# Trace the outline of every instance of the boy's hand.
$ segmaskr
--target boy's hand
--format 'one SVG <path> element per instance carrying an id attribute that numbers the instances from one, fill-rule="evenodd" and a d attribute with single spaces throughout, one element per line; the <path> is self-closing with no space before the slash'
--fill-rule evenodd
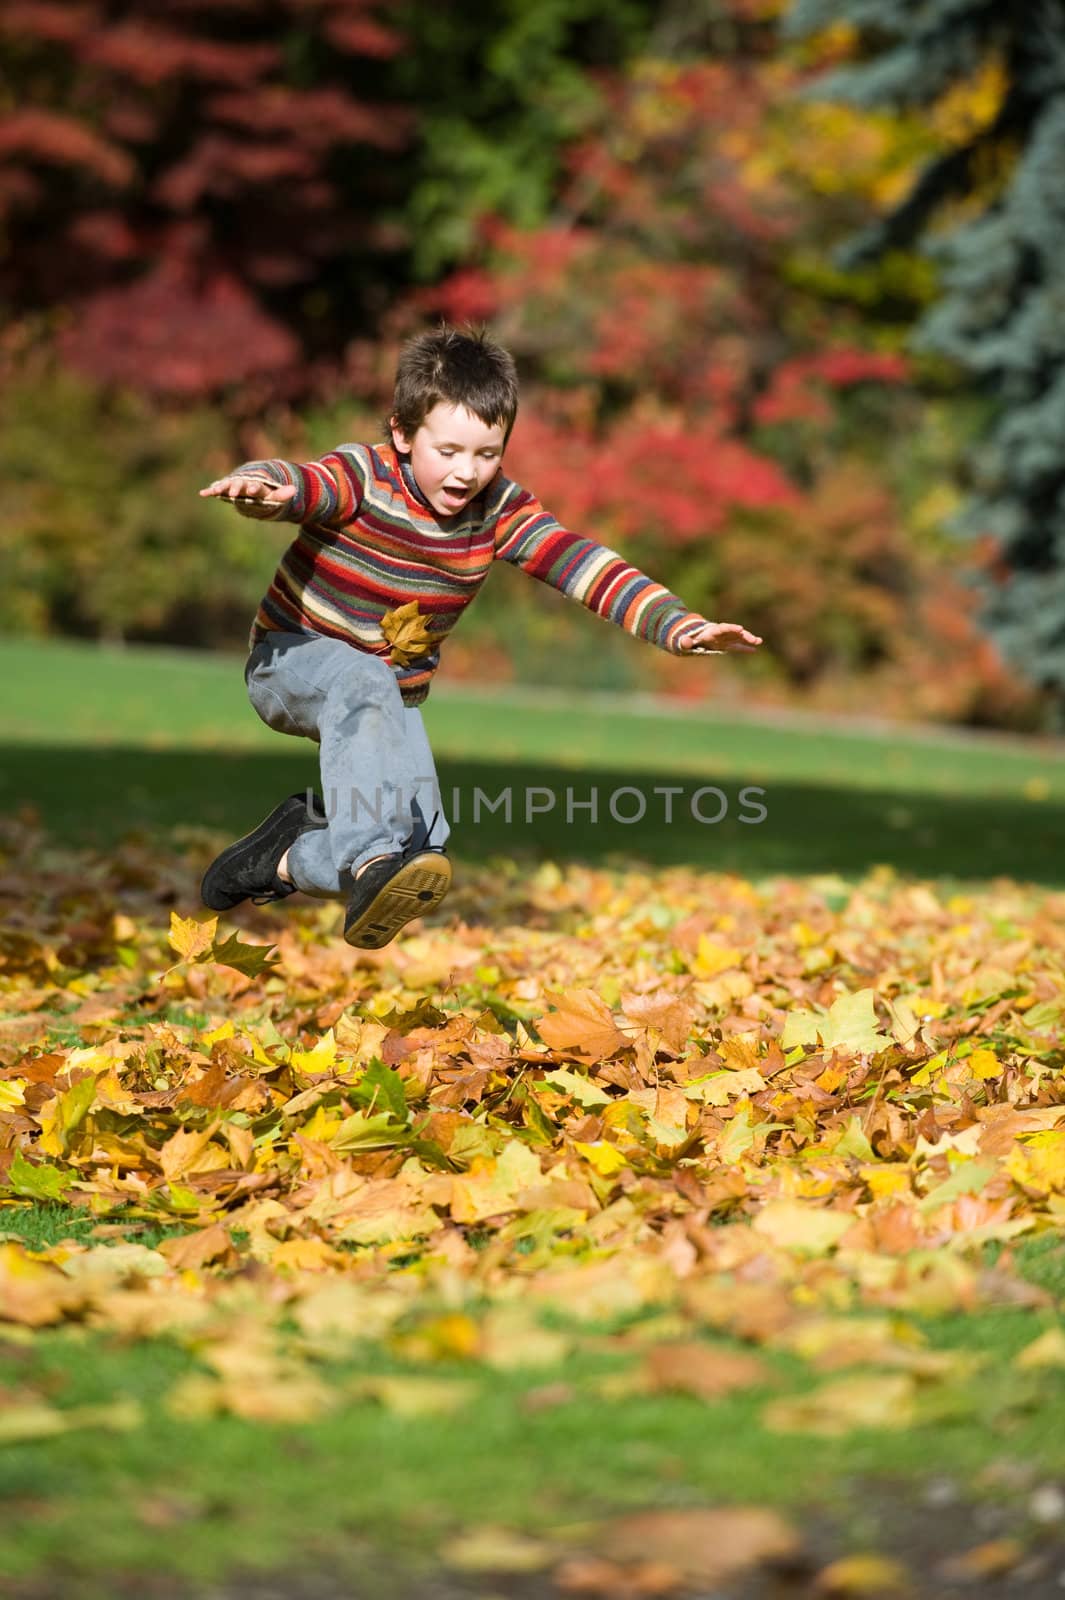
<path id="1" fill-rule="evenodd" d="M 763 642 L 761 637 L 753 634 L 739 624 L 708 622 L 701 628 L 682 637 L 676 648 L 682 653 L 716 653 L 739 652 L 752 653 Z"/>
<path id="2" fill-rule="evenodd" d="M 199 491 L 200 496 L 222 498 L 254 516 L 255 511 L 269 512 L 287 504 L 295 497 L 297 490 L 293 484 L 277 485 L 260 477 L 244 474 L 232 474 L 212 483 Z"/>

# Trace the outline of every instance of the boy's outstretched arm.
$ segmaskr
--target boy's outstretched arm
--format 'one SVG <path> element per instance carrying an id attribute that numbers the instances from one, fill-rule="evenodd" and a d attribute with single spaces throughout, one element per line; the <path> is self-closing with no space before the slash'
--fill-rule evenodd
<path id="1" fill-rule="evenodd" d="M 363 483 L 351 452 L 343 447 L 318 460 L 301 464 L 278 458 L 245 463 L 199 491 L 201 497 L 222 499 L 234 505 L 240 513 L 258 520 L 276 520 L 337 526 L 351 519 L 362 501 Z"/>
<path id="2" fill-rule="evenodd" d="M 754 652 L 763 641 L 740 624 L 713 622 L 689 610 L 682 600 L 599 542 L 569 532 L 528 493 L 513 484 L 514 500 L 511 508 L 505 505 L 496 530 L 496 555 L 635 635 L 675 654 L 699 653 Z"/>

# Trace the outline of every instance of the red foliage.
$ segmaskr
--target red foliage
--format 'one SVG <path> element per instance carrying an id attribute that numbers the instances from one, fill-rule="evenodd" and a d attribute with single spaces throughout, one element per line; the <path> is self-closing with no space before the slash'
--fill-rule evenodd
<path id="1" fill-rule="evenodd" d="M 123 187 L 129 184 L 135 171 L 134 162 L 129 155 L 74 118 L 43 109 L 27 108 L 12 113 L 0 120 L 0 161 L 22 160 L 29 163 L 77 169 L 108 186 Z"/>
<path id="2" fill-rule="evenodd" d="M 290 374 L 297 337 L 329 342 L 321 306 L 343 305 L 357 257 L 388 245 L 345 199 L 346 155 L 361 148 L 394 153 L 411 136 L 411 112 L 353 91 L 360 56 L 375 64 L 401 48 L 400 34 L 375 16 L 377 0 L 172 0 L 151 7 L 142 0 L 91 0 L 67 6 L 48 0 L 15 0 L 0 13 L 0 27 L 12 40 L 27 104 L 0 119 L 0 211 L 11 246 L 0 263 L 0 294 L 16 314 L 65 304 L 77 320 L 64 342 L 68 355 L 95 378 L 201 396 L 238 384 L 250 373 Z M 321 58 L 310 86 L 298 61 L 310 50 Z"/>
<path id="3" fill-rule="evenodd" d="M 198 280 L 177 264 L 164 264 L 127 288 L 106 290 L 85 301 L 77 323 L 60 334 L 60 353 L 72 364 L 104 382 L 176 397 L 190 398 L 293 366 L 299 358 L 299 343 L 283 328 L 262 313 L 253 296 L 234 279 L 219 272 Z"/>
<path id="4" fill-rule="evenodd" d="M 830 421 L 834 410 L 827 390 L 847 388 L 860 383 L 902 384 L 908 379 L 909 365 L 901 354 L 873 352 L 854 348 L 842 347 L 814 352 L 782 363 L 774 372 L 769 383 L 752 407 L 752 415 L 758 423 L 770 425 L 791 422 L 823 423 Z"/>
<path id="5" fill-rule="evenodd" d="M 913 408 L 908 362 L 898 353 L 869 347 L 858 314 L 819 302 L 795 285 L 791 252 L 823 247 L 825 201 L 800 186 L 791 165 L 764 161 L 766 134 L 791 86 L 777 66 L 763 73 L 746 61 L 638 69 L 629 79 L 604 82 L 604 115 L 566 159 L 567 181 L 555 225 L 526 233 L 487 218 L 480 259 L 410 302 L 412 318 L 430 311 L 458 321 L 490 316 L 525 368 L 524 407 L 508 455 L 508 469 L 568 525 L 624 550 L 709 616 L 745 623 L 766 637 L 770 654 L 759 670 L 777 670 L 806 693 L 862 675 L 892 696 L 892 709 L 969 717 L 994 704 L 1015 711 L 1011 685 L 978 638 L 970 608 L 954 605 L 951 639 L 922 595 L 929 584 L 953 593 L 953 583 L 912 546 L 876 453 L 857 456 L 842 423 L 856 387 L 902 425 Z M 711 681 L 656 659 L 653 668 L 672 689 Z"/>

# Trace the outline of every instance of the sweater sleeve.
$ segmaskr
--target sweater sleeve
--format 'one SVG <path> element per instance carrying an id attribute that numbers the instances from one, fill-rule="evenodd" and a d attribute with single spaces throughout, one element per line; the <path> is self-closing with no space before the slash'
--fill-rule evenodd
<path id="1" fill-rule="evenodd" d="M 359 510 L 363 498 L 365 477 L 359 469 L 362 464 L 358 446 L 339 448 L 318 460 L 301 464 L 277 458 L 243 463 L 235 472 L 257 476 L 275 485 L 294 485 L 297 491 L 294 497 L 271 514 L 256 513 L 258 519 L 340 527 L 350 522 Z"/>
<path id="2" fill-rule="evenodd" d="M 495 533 L 495 556 L 515 566 L 629 632 L 672 653 L 678 653 L 681 638 L 703 626 L 706 619 L 687 608 L 683 601 L 602 544 L 569 532 L 526 491 L 519 491 L 515 500 L 500 514 Z"/>

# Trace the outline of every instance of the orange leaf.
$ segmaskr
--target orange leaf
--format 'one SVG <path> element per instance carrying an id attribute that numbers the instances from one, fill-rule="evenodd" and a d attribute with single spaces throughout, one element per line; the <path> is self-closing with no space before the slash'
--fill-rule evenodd
<path id="1" fill-rule="evenodd" d="M 547 993 L 546 998 L 556 1006 L 555 1010 L 537 1021 L 536 1025 L 541 1037 L 551 1049 L 566 1053 L 573 1053 L 590 1060 L 603 1060 L 631 1046 L 631 1042 L 618 1028 L 608 1007 L 595 991 L 588 989 L 575 989 L 564 993 Z"/>

